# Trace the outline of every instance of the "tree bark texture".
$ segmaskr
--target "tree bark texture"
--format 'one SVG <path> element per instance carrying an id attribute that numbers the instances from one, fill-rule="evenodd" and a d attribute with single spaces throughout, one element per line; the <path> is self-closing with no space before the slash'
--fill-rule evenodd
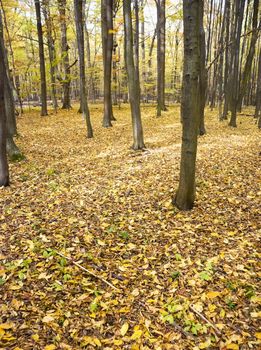
<path id="1" fill-rule="evenodd" d="M 200 59 L 201 43 L 201 29 L 203 25 L 203 0 L 197 0 L 193 1 L 189 0 L 183 0 L 184 44 L 184 59 L 183 78 L 182 101 L 181 111 L 182 115 L 182 142 L 179 187 L 173 202 L 180 210 L 189 210 L 193 208 L 195 197 L 195 180 L 196 162 L 197 146 L 198 132 L 200 120 L 200 110 L 201 92 L 200 85 L 201 63 Z"/>

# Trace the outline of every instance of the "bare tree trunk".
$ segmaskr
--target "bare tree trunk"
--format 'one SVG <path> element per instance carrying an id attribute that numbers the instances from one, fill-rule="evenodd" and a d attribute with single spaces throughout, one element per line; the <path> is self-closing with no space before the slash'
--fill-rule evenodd
<path id="1" fill-rule="evenodd" d="M 9 70 L 9 64 L 3 36 L 3 29 L 1 13 L 0 11 L 0 45 L 2 49 L 3 56 L 5 69 L 4 90 L 4 99 L 6 122 L 6 129 L 7 127 L 6 136 L 6 145 L 7 153 L 11 161 L 18 161 L 25 158 L 15 143 L 14 138 L 17 134 L 17 129 L 15 111 L 15 106 L 11 81 Z"/>
<path id="2" fill-rule="evenodd" d="M 205 107 L 206 100 L 207 82 L 208 79 L 206 67 L 206 50 L 205 35 L 203 23 L 203 21 L 204 20 L 200 21 L 200 75 L 199 80 L 200 96 L 200 104 L 199 102 L 200 114 L 199 135 L 203 135 L 206 134 L 205 121 L 204 111 Z M 200 14 L 200 18 L 203 18 L 203 14 L 204 13 Z M 203 6 L 199 9 L 203 11 Z"/>
<path id="3" fill-rule="evenodd" d="M 132 120 L 133 134 L 133 149 L 136 150 L 144 149 L 145 145 L 144 144 L 142 123 L 141 119 L 140 104 L 140 89 L 139 74 L 137 66 L 135 70 L 133 47 L 133 32 L 132 25 L 131 8 L 131 4 L 129 0 L 123 0 L 123 7 L 125 40 L 125 57 L 128 79 L 129 95 L 131 107 Z"/>
<path id="4" fill-rule="evenodd" d="M 226 120 L 227 119 L 228 109 L 228 98 L 229 78 L 228 80 L 229 69 L 231 65 L 230 49 L 228 45 L 229 40 L 230 36 L 230 18 L 231 20 L 230 11 L 231 4 L 230 0 L 226 0 L 225 6 L 226 8 L 225 10 L 226 14 L 225 19 L 226 25 L 225 23 L 226 28 L 225 45 L 226 43 L 225 54 L 225 59 L 224 80 L 224 104 L 223 109 L 222 120 Z"/>
<path id="5" fill-rule="evenodd" d="M 55 52 L 55 45 L 52 33 L 52 28 L 50 12 L 50 5 L 49 0 L 43 0 L 42 3 L 43 8 L 43 12 L 45 20 L 46 27 L 47 39 L 49 57 L 50 65 L 51 88 L 51 92 L 53 107 L 56 112 L 58 107 L 58 106 L 56 94 L 56 88 L 55 69 L 55 65 L 54 67 L 56 55 Z"/>
<path id="6" fill-rule="evenodd" d="M 161 111 L 166 111 L 165 100 L 165 49 L 166 43 L 165 45 L 166 38 L 165 40 L 166 28 L 166 19 L 165 12 L 166 4 L 165 0 L 157 0 L 156 5 L 157 3 L 157 117 L 161 116 Z"/>
<path id="7" fill-rule="evenodd" d="M 112 125 L 111 121 L 114 120 L 113 114 L 112 103 L 111 85 L 112 67 L 112 62 L 113 40 L 113 0 L 101 0 L 101 9 L 102 43 L 103 56 L 104 78 L 104 106 L 103 127 L 111 127 Z"/>
<path id="8" fill-rule="evenodd" d="M 236 0 L 236 9 L 235 13 L 236 15 L 235 30 L 236 38 L 235 43 L 233 46 L 233 78 L 231 86 L 231 116 L 229 124 L 229 126 L 235 127 L 237 126 L 236 122 L 237 106 L 238 97 L 239 75 L 239 64 L 240 42 L 240 38 L 241 34 L 243 17 L 244 13 L 245 0 Z"/>
<path id="9" fill-rule="evenodd" d="M 83 0 L 74 0 L 75 22 L 77 35 L 78 57 L 79 61 L 80 81 L 80 95 L 81 107 L 84 120 L 85 118 L 87 129 L 87 138 L 93 138 L 93 132 L 91 123 L 89 110 L 87 101 L 86 86 L 85 67 L 84 42 L 83 19 Z"/>
<path id="10" fill-rule="evenodd" d="M 4 82 L 6 78 L 6 69 L 4 61 L 4 49 L 1 44 L 0 47 L 0 187 L 3 186 L 8 186 L 9 184 L 9 171 L 7 158 L 6 151 L 7 130 L 6 121 L 6 117 L 4 97 Z"/>
<path id="11" fill-rule="evenodd" d="M 36 13 L 37 25 L 38 40 L 39 46 L 39 52 L 40 66 L 41 86 L 41 116 L 45 116 L 48 114 L 47 111 L 47 94 L 46 81 L 45 62 L 44 51 L 43 40 L 43 36 L 41 19 L 41 15 L 40 4 L 39 0 L 34 0 Z"/>
<path id="12" fill-rule="evenodd" d="M 64 76 L 62 79 L 63 93 L 62 105 L 62 109 L 70 109 L 71 107 L 70 94 L 70 87 L 71 77 L 70 73 L 69 54 L 69 47 L 67 41 L 67 34 L 66 13 L 66 0 L 58 0 L 58 5 L 60 21 L 61 35 L 61 50 L 63 66 Z"/>
<path id="13" fill-rule="evenodd" d="M 182 104 L 181 108 L 183 129 L 182 134 L 182 144 L 179 186 L 175 197 L 172 203 L 182 210 L 189 210 L 193 208 L 195 197 L 195 177 L 196 165 L 197 145 L 198 133 L 200 118 L 200 110 L 199 106 L 201 99 L 200 93 L 201 93 L 199 81 L 200 81 L 200 73 L 201 29 L 203 26 L 203 1 L 201 0 L 191 2 L 190 0 L 183 0 L 184 45 L 184 62 L 183 77 Z"/>
<path id="14" fill-rule="evenodd" d="M 257 81 L 256 98 L 255 116 L 255 118 L 258 118 L 258 127 L 261 128 L 261 50 L 260 48 L 258 63 L 258 70 Z"/>
<path id="15" fill-rule="evenodd" d="M 254 0 L 254 7 L 252 23 L 252 35 L 249 50 L 243 72 L 242 76 L 242 80 L 240 86 L 239 94 L 238 99 L 238 109 L 241 110 L 242 102 L 243 102 L 243 98 L 246 92 L 247 84 L 250 77 L 252 64 L 255 52 L 255 48 L 258 37 L 258 33 L 257 24 L 258 18 L 259 0 Z"/>
<path id="16" fill-rule="evenodd" d="M 142 99 L 144 102 L 144 99 L 146 95 L 146 90 L 145 86 L 146 80 L 146 67 L 145 69 L 146 61 L 145 39 L 145 26 L 144 9 L 145 3 L 144 5 L 144 0 L 141 0 L 141 9 L 140 7 L 141 13 L 141 21 L 140 19 L 141 25 L 141 32 L 140 30 L 141 37 L 141 57 L 142 61 L 141 70 L 141 78 L 142 76 L 141 83 Z"/>

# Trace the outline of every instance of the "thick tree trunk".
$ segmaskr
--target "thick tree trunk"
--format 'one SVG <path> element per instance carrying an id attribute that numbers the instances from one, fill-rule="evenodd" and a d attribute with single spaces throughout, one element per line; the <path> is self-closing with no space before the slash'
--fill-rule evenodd
<path id="1" fill-rule="evenodd" d="M 112 103 L 111 85 L 112 67 L 112 62 L 113 40 L 113 0 L 101 0 L 101 11 L 102 33 L 102 42 L 103 56 L 104 78 L 104 106 L 103 127 L 111 127 L 112 125 L 111 121 L 114 120 L 113 114 Z"/>
<path id="2" fill-rule="evenodd" d="M 41 116 L 45 116 L 48 114 L 47 111 L 47 93 L 46 82 L 45 61 L 44 55 L 43 36 L 41 19 L 41 15 L 40 4 L 39 0 L 34 0 L 36 13 L 37 25 L 38 40 L 39 48 L 40 69 L 41 85 Z"/>
<path id="3" fill-rule="evenodd" d="M 63 92 L 62 105 L 62 109 L 70 109 L 71 107 L 70 94 L 70 86 L 71 78 L 70 74 L 69 53 L 69 47 L 67 41 L 67 34 L 66 13 L 66 0 L 58 0 L 58 5 L 60 21 L 61 37 L 61 50 L 63 66 L 64 76 L 62 80 Z"/>
<path id="4" fill-rule="evenodd" d="M 24 157 L 15 143 L 14 138 L 17 134 L 17 130 L 15 110 L 15 106 L 13 93 L 13 89 L 10 76 L 8 59 L 6 49 L 5 51 L 5 46 L 3 34 L 3 29 L 1 13 L 0 11 L 0 45 L 2 49 L 5 68 L 4 91 L 4 100 L 6 120 L 6 129 L 7 127 L 6 136 L 6 143 L 7 153 L 11 161 L 18 161 L 24 158 Z"/>
<path id="5" fill-rule="evenodd" d="M 83 0 L 74 0 L 75 21 L 77 36 L 78 56 L 79 60 L 80 82 L 80 95 L 81 107 L 84 120 L 85 118 L 87 129 L 87 138 L 93 138 L 93 132 L 91 123 L 89 110 L 87 101 L 86 86 L 85 67 L 84 42 L 83 19 Z"/>
<path id="6" fill-rule="evenodd" d="M 184 59 L 183 78 L 182 101 L 181 111 L 182 115 L 182 144 L 179 187 L 173 202 L 180 210 L 189 210 L 193 208 L 195 197 L 195 180 L 196 162 L 197 146 L 198 132 L 200 120 L 200 110 L 199 106 L 201 99 L 200 93 L 201 91 L 199 82 L 200 80 L 200 73 L 201 29 L 203 26 L 203 1 L 201 0 L 191 2 L 190 0 L 183 0 L 184 45 Z"/>
<path id="7" fill-rule="evenodd" d="M 6 69 L 4 61 L 4 53 L 2 45 L 0 45 L 0 187 L 3 186 L 8 186 L 9 184 L 9 171 L 7 158 L 6 151 L 7 132 L 6 119 L 6 115 L 4 97 L 4 83 L 6 76 Z"/>
<path id="8" fill-rule="evenodd" d="M 255 52 L 255 48 L 258 37 L 257 23 L 258 19 L 259 0 L 254 0 L 254 7 L 252 25 L 252 35 L 249 50 L 243 72 L 240 87 L 238 99 L 238 109 L 241 110 L 242 102 L 243 102 L 243 98 L 245 95 L 248 81 L 250 77 L 252 64 Z"/>
<path id="9" fill-rule="evenodd" d="M 132 122 L 133 132 L 133 149 L 136 150 L 144 149 L 145 148 L 143 136 L 143 131 L 141 118 L 140 103 L 140 90 L 139 73 L 136 66 L 135 70 L 133 47 L 133 34 L 131 12 L 131 4 L 129 0 L 124 0 L 123 3 L 124 25 L 125 39 L 125 59 L 127 71 L 128 79 L 129 95 L 131 107 Z"/>
<path id="10" fill-rule="evenodd" d="M 165 51 L 166 41 L 165 37 L 166 31 L 166 18 L 165 14 L 166 0 L 157 0 L 157 117 L 161 116 L 161 111 L 166 111 L 165 100 Z"/>

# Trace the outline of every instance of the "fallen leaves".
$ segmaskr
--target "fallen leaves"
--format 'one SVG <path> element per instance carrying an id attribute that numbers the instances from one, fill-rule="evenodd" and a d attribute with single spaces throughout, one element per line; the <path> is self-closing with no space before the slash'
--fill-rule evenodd
<path id="1" fill-rule="evenodd" d="M 126 115 L 130 112 L 125 106 L 115 112 L 117 121 L 111 131 L 100 127 L 101 107 L 97 106 L 91 110 L 97 132 L 93 140 L 85 140 L 85 128 L 75 110 L 63 112 L 41 119 L 32 112 L 18 119 L 21 137 L 17 140 L 29 160 L 11 166 L 13 183 L 11 187 L 1 191 L 0 238 L 1 251 L 0 284 L 0 324 L 0 346 L 9 349 L 19 348 L 60 349 L 160 349 L 164 350 L 199 349 L 259 348 L 260 336 L 258 329 L 260 313 L 259 281 L 256 276 L 258 259 L 257 242 L 260 210 L 258 192 L 258 132 L 251 120 L 239 116 L 242 123 L 235 131 L 217 122 L 215 112 L 207 112 L 208 134 L 199 140 L 199 154 L 197 183 L 198 195 L 196 208 L 190 213 L 177 212 L 170 204 L 178 181 L 180 130 L 178 106 L 170 109 L 161 119 L 152 118 L 152 109 L 144 106 L 143 113 L 148 151 L 134 154 L 128 147 L 131 142 L 131 127 Z M 214 325 L 222 335 L 218 336 L 207 321 Z M 116 289 L 102 281 L 109 281 Z M 102 279 L 87 273 L 86 269 Z"/>

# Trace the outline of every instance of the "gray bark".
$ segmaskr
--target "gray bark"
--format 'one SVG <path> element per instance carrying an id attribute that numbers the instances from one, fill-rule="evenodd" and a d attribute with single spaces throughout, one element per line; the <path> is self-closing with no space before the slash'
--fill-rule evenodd
<path id="1" fill-rule="evenodd" d="M 83 0 L 74 0 L 75 21 L 77 37 L 78 55 L 79 62 L 80 80 L 80 93 L 81 111 L 86 122 L 87 130 L 87 138 L 93 138 L 93 132 L 91 123 L 89 110 L 87 101 L 86 86 L 85 68 L 84 41 L 83 18 Z"/>
<path id="2" fill-rule="evenodd" d="M 203 1 L 199 0 L 191 2 L 190 0 L 183 0 L 184 45 L 184 60 L 183 77 L 182 100 L 181 112 L 182 114 L 182 143 L 179 186 L 172 203 L 182 210 L 189 210 L 193 208 L 195 197 L 195 181 L 196 161 L 197 149 L 198 131 L 200 120 L 200 109 L 199 107 L 201 98 L 200 93 L 200 71 L 201 29 L 203 25 Z"/>
<path id="3" fill-rule="evenodd" d="M 48 114 L 47 111 L 47 94 L 46 81 L 45 62 L 44 51 L 43 40 L 43 36 L 41 19 L 41 15 L 40 4 L 39 0 L 34 0 L 36 13 L 37 25 L 38 40 L 39 48 L 40 69 L 41 85 L 41 116 L 45 116 Z"/>
<path id="4" fill-rule="evenodd" d="M 136 150 L 143 149 L 145 148 L 143 136 L 143 131 L 141 118 L 140 103 L 140 90 L 139 73 L 135 67 L 134 61 L 133 42 L 133 34 L 131 12 L 131 4 L 129 0 L 124 0 L 123 3 L 124 27 L 125 37 L 125 59 L 127 71 L 128 79 L 129 96 L 131 108 L 132 121 L 133 135 L 133 149 Z"/>

